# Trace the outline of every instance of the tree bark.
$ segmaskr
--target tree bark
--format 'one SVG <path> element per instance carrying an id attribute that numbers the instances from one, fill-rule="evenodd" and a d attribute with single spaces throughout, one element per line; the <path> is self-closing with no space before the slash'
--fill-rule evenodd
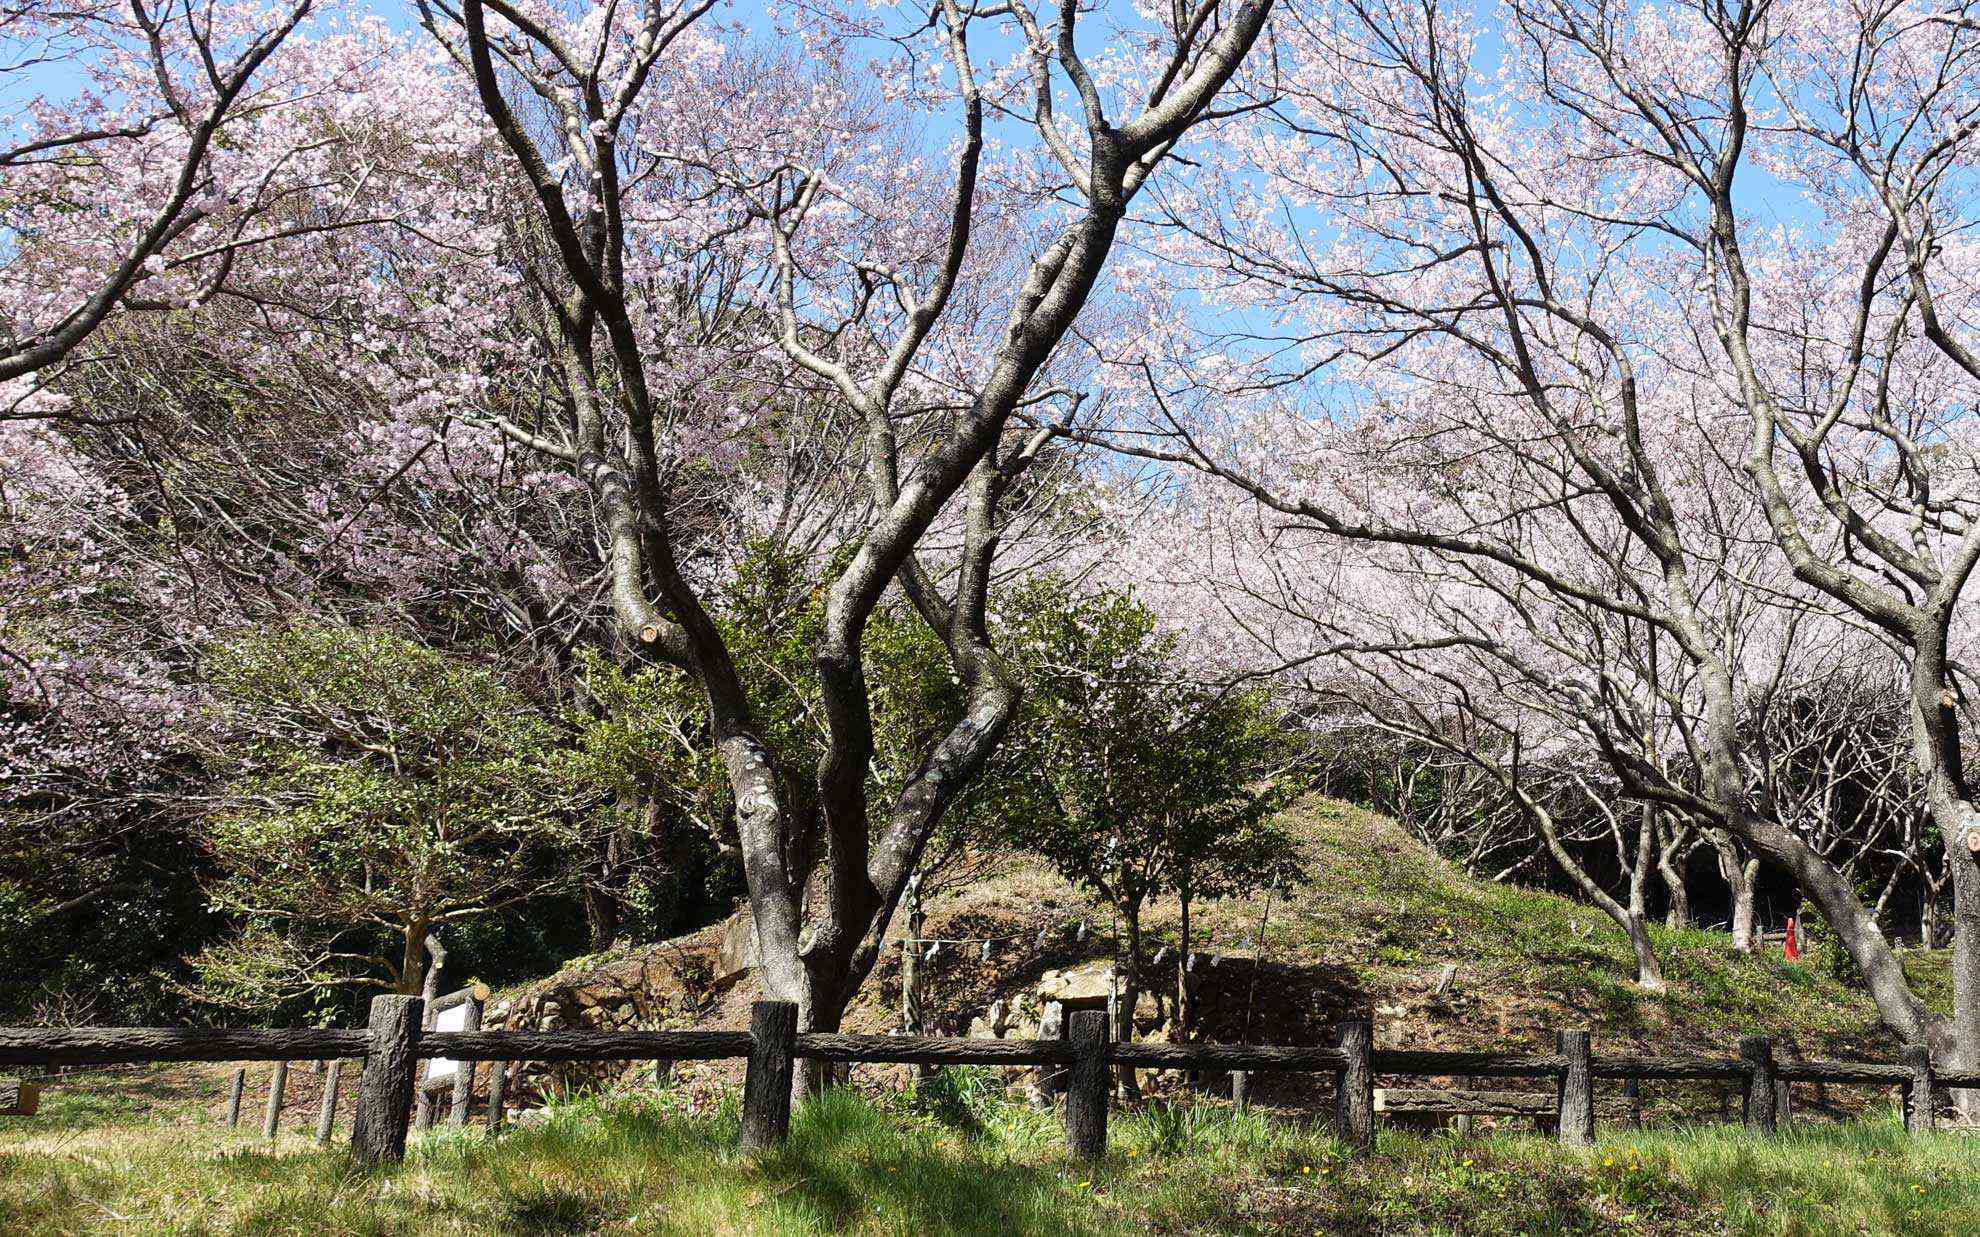
<path id="1" fill-rule="evenodd" d="M 1694 925 L 1685 868 L 1687 864 L 1691 831 L 1688 826 L 1676 824 L 1647 804 L 1644 810 L 1656 813 L 1660 835 L 1657 866 L 1667 897 L 1666 927 L 1675 930 L 1689 929 Z"/>
<path id="2" fill-rule="evenodd" d="M 1175 963 L 1175 1038 L 1180 1042 L 1189 1040 L 1194 1017 L 1187 965 L 1192 943 L 1191 928 L 1191 909 L 1194 893 L 1186 878 L 1179 888 L 1180 911 L 1179 934 L 1179 948 Z"/>
<path id="3" fill-rule="evenodd" d="M 1750 953 L 1756 948 L 1755 921 L 1755 888 L 1757 881 L 1758 862 L 1743 854 L 1737 842 L 1724 829 L 1707 829 L 1707 838 L 1714 851 L 1719 872 L 1728 889 L 1731 900 L 1730 931 L 1735 951 Z"/>
<path id="4" fill-rule="evenodd" d="M 919 892 L 919 877 L 910 881 L 906 895 L 906 934 L 902 944 L 900 975 L 902 993 L 901 1024 L 904 1033 L 911 1036 L 925 1034 L 919 986 L 921 953 L 921 940 L 925 919 Z"/>
<path id="5" fill-rule="evenodd" d="M 436 947 L 430 943 L 429 924 L 422 918 L 414 918 L 403 926 L 401 960 L 395 990 L 396 994 L 409 996 L 423 993 L 422 980 L 427 968 L 426 957 Z"/>
<path id="6" fill-rule="evenodd" d="M 1649 991 L 1662 991 L 1666 986 L 1648 929 L 1649 925 L 1646 917 L 1638 911 L 1631 911 L 1624 926 L 1635 957 L 1636 984 Z"/>
<path id="7" fill-rule="evenodd" d="M 1115 1008 L 1113 1012 L 1113 1041 L 1122 1044 L 1130 1043 L 1134 1037 L 1134 1013 L 1141 989 L 1140 978 L 1142 939 L 1139 901 L 1123 904 L 1121 911 L 1126 940 Z M 1117 1081 L 1122 1096 L 1131 1098 L 1139 1096 L 1138 1080 L 1135 1069 L 1131 1065 L 1122 1064 L 1117 1067 Z"/>
<path id="8" fill-rule="evenodd" d="M 428 960 L 420 990 L 424 1011 L 425 1029 L 429 1029 L 435 1013 L 435 1002 L 440 993 L 442 974 L 448 955 L 436 929 L 427 927 L 422 929 L 421 941 Z M 414 1126 L 421 1131 L 428 1129 L 432 1123 L 434 1096 L 423 1086 L 416 1085 L 414 1091 Z M 415 1065 L 415 1077 L 421 1077 L 425 1071 L 423 1067 Z"/>

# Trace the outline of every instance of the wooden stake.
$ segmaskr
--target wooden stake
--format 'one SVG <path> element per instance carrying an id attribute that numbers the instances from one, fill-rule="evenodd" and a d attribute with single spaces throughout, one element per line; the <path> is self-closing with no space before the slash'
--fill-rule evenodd
<path id="1" fill-rule="evenodd" d="M 245 1068 L 238 1067 L 233 1071 L 230 1081 L 227 1114 L 227 1124 L 230 1129 L 238 1127 L 240 1111 L 244 1090 L 246 1072 Z"/>
<path id="2" fill-rule="evenodd" d="M 277 1135 L 289 1068 L 289 1062 L 277 1061 L 274 1067 L 264 1119 L 263 1137 L 272 1141 Z"/>
<path id="3" fill-rule="evenodd" d="M 422 998 L 389 994 L 372 1000 L 369 1025 L 370 1041 L 361 1078 L 352 1139 L 352 1154 L 358 1165 L 370 1167 L 394 1163 L 403 1158 L 415 1086 L 424 1010 Z"/>
<path id="4" fill-rule="evenodd" d="M 1557 1032 L 1558 1050 L 1565 1059 L 1565 1068 L 1558 1084 L 1558 1116 L 1557 1137 L 1564 1146 L 1583 1147 L 1592 1143 L 1594 1131 L 1594 1093 L 1591 1063 L 1591 1035 L 1587 1029 L 1573 1029 Z"/>
<path id="5" fill-rule="evenodd" d="M 788 1137 L 798 1008 L 794 1002 L 763 1001 L 753 1004 L 751 1027 L 753 1043 L 746 1070 L 742 1116 L 742 1145 L 745 1150 L 756 1151 L 779 1147 Z"/>
<path id="6" fill-rule="evenodd" d="M 491 1068 L 487 1114 L 486 1120 L 488 1133 L 492 1136 L 500 1132 L 505 1122 L 505 1093 L 509 1062 L 495 1061 Z"/>
<path id="7" fill-rule="evenodd" d="M 1932 1133 L 1936 1123 L 1934 1071 L 1929 1048 L 1923 1045 L 1911 1045 L 1900 1048 L 1899 1061 L 1911 1070 L 1911 1079 L 1901 1086 L 1905 1128 L 1913 1134 Z"/>
<path id="8" fill-rule="evenodd" d="M 1107 1049 L 1109 1038 L 1108 1014 L 1103 1010 L 1076 1010 L 1069 1017 L 1069 1037 L 1074 1053 L 1067 1093 L 1066 1123 L 1069 1147 L 1078 1159 L 1092 1160 L 1104 1157 L 1106 1147 L 1109 1089 Z"/>
<path id="9" fill-rule="evenodd" d="M 1336 1131 L 1341 1140 L 1357 1153 L 1367 1153 L 1374 1145 L 1374 1115 L 1372 1053 L 1372 1023 L 1367 1017 L 1338 1024 L 1335 1030 L 1337 1046 L 1347 1055 L 1346 1063 L 1337 1076 Z"/>
<path id="10" fill-rule="evenodd" d="M 316 1135 L 317 1144 L 327 1146 L 331 1141 L 339 1093 L 342 1065 L 342 1060 L 332 1060 L 328 1064 L 321 1100 Z"/>
<path id="11" fill-rule="evenodd" d="M 1776 1077 L 1772 1039 L 1764 1036 L 1749 1036 L 1739 1040 L 1739 1054 L 1749 1070 L 1744 1085 L 1744 1124 L 1748 1130 L 1760 1133 L 1773 1133 L 1777 1124 L 1776 1101 Z"/>
<path id="12" fill-rule="evenodd" d="M 477 1062 L 472 1061 L 458 1061 L 451 1099 L 449 1118 L 451 1124 L 457 1127 L 465 1126 L 470 1115 Z M 483 999 L 478 996 L 467 1000 L 462 1030 L 468 1032 L 480 1031 L 483 1011 Z"/>

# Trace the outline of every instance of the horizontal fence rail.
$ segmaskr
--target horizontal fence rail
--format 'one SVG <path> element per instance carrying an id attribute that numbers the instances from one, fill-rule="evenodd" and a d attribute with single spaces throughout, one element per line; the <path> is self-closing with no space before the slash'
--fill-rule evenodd
<path id="1" fill-rule="evenodd" d="M 1593 1054 L 1590 1059 L 1592 1075 L 1601 1078 L 1682 1081 L 1734 1081 L 1746 1079 L 1749 1067 L 1738 1057 L 1725 1058 L 1682 1056 L 1663 1057 Z"/>
<path id="2" fill-rule="evenodd" d="M 421 1059 L 443 1058 L 468 1061 L 534 1061 L 538 1062 L 668 1060 L 715 1060 L 748 1057 L 753 1041 L 748 1031 L 478 1031 L 474 1032 L 425 1032 L 414 1055 Z"/>
<path id="3" fill-rule="evenodd" d="M 377 997 L 367 1030 L 143 1028 L 0 1028 L 0 1066 L 82 1066 L 154 1062 L 363 1061 L 353 1153 L 363 1163 L 390 1162 L 402 1154 L 420 1060 L 494 1063 L 487 1119 L 490 1130 L 502 1127 L 503 1088 L 515 1062 L 745 1060 L 744 1145 L 759 1148 L 781 1142 L 788 1128 L 792 1062 L 801 1058 L 846 1063 L 1052 1067 L 1066 1094 L 1068 1141 L 1082 1157 L 1103 1153 L 1112 1067 L 1229 1071 L 1238 1079 L 1257 1072 L 1313 1072 L 1335 1076 L 1337 1132 L 1354 1148 L 1373 1143 L 1375 1076 L 1546 1079 L 1555 1081 L 1554 1094 L 1478 1092 L 1387 1091 L 1384 1111 L 1461 1112 L 1472 1102 L 1555 1120 L 1563 1142 L 1586 1142 L 1596 1116 L 1593 1079 L 1737 1082 L 1742 1086 L 1745 1125 L 1761 1133 L 1774 1129 L 1789 1082 L 1901 1087 L 1908 1129 L 1930 1130 L 1935 1089 L 1980 1086 L 1980 1071 L 1936 1071 L 1924 1049 L 1907 1048 L 1897 1063 L 1832 1060 L 1775 1060 L 1771 1039 L 1744 1038 L 1738 1056 L 1597 1054 L 1590 1051 L 1587 1031 L 1563 1031 L 1556 1053 L 1374 1049 L 1367 1019 L 1339 1024 L 1331 1047 L 1109 1042 L 1106 1012 L 1082 1009 L 1069 1014 L 1065 1038 L 1025 1040 L 797 1032 L 794 1005 L 759 1001 L 749 1031 L 427 1031 L 419 997 Z M 241 1078 L 236 1070 L 232 1102 L 237 1111 Z M 457 1099 L 455 1123 L 465 1120 L 465 1103 Z M 466 1079 L 455 1096 L 472 1092 Z"/>
<path id="4" fill-rule="evenodd" d="M 240 1030 L 185 1028 L 83 1028 L 45 1029 L 0 1028 L 0 1065 L 97 1065 L 163 1062 L 296 1061 L 363 1057 L 369 1051 L 369 1032 L 361 1030 Z"/>
<path id="5" fill-rule="evenodd" d="M 1072 1064 L 1075 1056 L 1071 1043 L 1064 1040 L 1004 1040 L 943 1037 L 875 1036 L 814 1033 L 798 1033 L 793 1040 L 793 1054 L 798 1057 L 850 1063 L 892 1063 L 926 1065 L 1032 1066 Z"/>
<path id="6" fill-rule="evenodd" d="M 1373 1053 L 1374 1065 L 1378 1072 L 1422 1076 L 1560 1077 L 1565 1071 L 1566 1059 L 1558 1054 L 1529 1054 L 1482 1052 L 1451 1052 L 1408 1050 L 1382 1050 Z"/>
<path id="7" fill-rule="evenodd" d="M 1347 1066 L 1347 1054 L 1338 1048 L 1253 1046 L 1245 1045 L 1142 1043 L 1133 1041 L 1110 1045 L 1105 1056 L 1109 1063 L 1138 1068 L 1208 1069 L 1253 1072 L 1289 1071 L 1320 1072 L 1337 1071 Z M 1381 1053 L 1373 1054 L 1379 1070 Z"/>

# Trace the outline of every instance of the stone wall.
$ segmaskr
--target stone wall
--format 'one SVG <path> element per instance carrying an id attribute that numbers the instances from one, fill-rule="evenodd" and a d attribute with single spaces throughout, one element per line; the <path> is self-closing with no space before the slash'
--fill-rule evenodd
<path id="1" fill-rule="evenodd" d="M 553 1030 L 665 1030 L 694 1028 L 747 970 L 722 976 L 722 926 L 718 926 L 688 937 L 576 962 L 551 978 L 494 996 L 485 1012 L 483 1024 L 488 1029 Z M 610 1086 L 625 1075 L 651 1073 L 643 1062 L 565 1062 L 561 1063 L 520 1063 L 510 1077 L 511 1101 L 519 1107 Z"/>

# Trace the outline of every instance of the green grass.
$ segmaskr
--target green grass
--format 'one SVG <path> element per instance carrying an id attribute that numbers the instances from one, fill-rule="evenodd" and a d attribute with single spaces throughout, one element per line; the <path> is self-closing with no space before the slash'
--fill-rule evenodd
<path id="1" fill-rule="evenodd" d="M 162 1232 L 947 1234 L 1308 1233 L 1948 1233 L 1980 1230 L 1980 1146 L 1951 1136 L 1910 1139 L 1888 1117 L 1851 1126 L 1802 1128 L 1763 1142 L 1732 1129 L 1610 1138 L 1580 1153 L 1531 1136 L 1494 1135 L 1467 1141 L 1384 1132 L 1374 1157 L 1353 1159 L 1324 1131 L 1212 1106 L 1161 1105 L 1115 1118 L 1107 1160 L 1091 1166 L 1067 1158 L 1058 1117 L 1005 1103 L 979 1071 L 958 1071 L 919 1091 L 878 1101 L 846 1090 L 800 1108 L 788 1146 L 758 1159 L 737 1152 L 734 1110 L 692 1113 L 668 1096 L 577 1102 L 496 1140 L 453 1130 L 417 1142 L 403 1167 L 373 1175 L 354 1171 L 342 1155 L 294 1137 L 273 1148 L 210 1126 L 23 1124 L 0 1131 L 0 1231 L 14 1233 Z"/>
<path id="2" fill-rule="evenodd" d="M 153 1066 L 99 1071 L 71 1076 L 45 1085 L 37 1114 L 26 1126 L 41 1135 L 61 1131 L 80 1131 L 121 1124 L 144 1125 L 159 1121 L 186 1122 L 197 1120 L 201 1111 L 219 1089 L 222 1071 L 208 1071 L 198 1067 L 173 1069 Z M 0 1119 L 0 1147 L 5 1145 L 5 1132 L 15 1127 L 13 1122 Z"/>

